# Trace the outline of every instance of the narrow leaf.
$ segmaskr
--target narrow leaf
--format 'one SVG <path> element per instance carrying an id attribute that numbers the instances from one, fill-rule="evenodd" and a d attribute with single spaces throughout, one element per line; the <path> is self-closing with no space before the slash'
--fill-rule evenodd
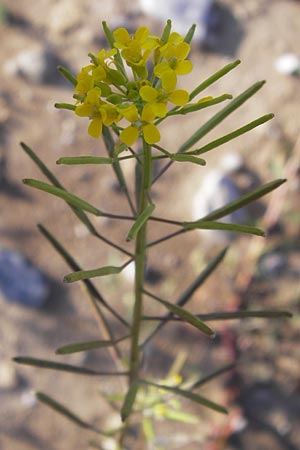
<path id="1" fill-rule="evenodd" d="M 201 92 L 225 75 L 239 65 L 242 62 L 239 60 L 237 60 L 233 62 L 228 64 L 211 76 L 205 80 L 194 89 L 190 95 L 190 100 L 191 100 L 195 97 Z"/>
<path id="2" fill-rule="evenodd" d="M 76 110 L 76 106 L 72 104 L 66 103 L 55 103 L 55 108 L 60 109 L 64 109 L 74 111 Z"/>
<path id="3" fill-rule="evenodd" d="M 166 391 L 171 392 L 174 394 L 179 395 L 190 400 L 207 407 L 217 412 L 224 413 L 222 414 L 227 414 L 227 409 L 222 406 L 216 403 L 211 401 L 205 397 L 201 396 L 198 394 L 185 390 L 175 387 L 167 386 L 150 382 L 145 380 L 142 380 L 141 382 L 158 388 Z"/>
<path id="4" fill-rule="evenodd" d="M 184 152 L 194 145 L 196 143 L 210 131 L 214 128 L 244 103 L 258 91 L 265 83 L 265 81 L 261 81 L 256 83 L 249 88 L 241 94 L 235 98 L 220 111 L 217 113 L 195 132 L 184 144 L 180 147 L 179 152 Z"/>
<path id="5" fill-rule="evenodd" d="M 21 142 L 21 147 L 37 166 L 53 185 L 62 189 L 64 188 L 57 178 L 54 175 L 47 167 L 38 156 L 34 153 L 32 149 L 25 144 Z M 86 227 L 90 233 L 104 241 L 104 238 L 97 232 L 92 223 L 84 212 L 80 209 L 70 204 L 69 205 L 74 213 L 79 219 Z M 107 243 L 112 244 L 106 240 Z"/>
<path id="6" fill-rule="evenodd" d="M 92 369 L 85 368 L 63 363 L 59 363 L 54 361 L 45 360 L 31 357 L 16 357 L 12 360 L 17 363 L 46 369 L 55 370 L 73 373 L 82 375 L 99 376 L 114 376 L 127 375 L 127 372 L 110 372 L 96 371 Z"/>
<path id="7" fill-rule="evenodd" d="M 286 179 L 278 179 L 266 184 L 261 186 L 254 190 L 242 196 L 238 200 L 233 201 L 201 218 L 201 220 L 207 221 L 219 219 L 237 210 L 258 199 L 269 193 L 277 188 L 281 185 L 286 182 Z"/>
<path id="8" fill-rule="evenodd" d="M 130 385 L 130 386 L 124 400 L 121 410 L 121 419 L 123 423 L 127 418 L 128 418 L 132 411 L 136 397 L 138 392 L 139 385 L 136 381 Z"/>
<path id="9" fill-rule="evenodd" d="M 130 229 L 127 237 L 127 241 L 130 241 L 134 239 L 139 231 L 147 221 L 155 208 L 155 205 L 151 204 L 149 204 L 144 210 L 137 218 L 137 219 L 133 225 Z"/>
<path id="10" fill-rule="evenodd" d="M 250 234 L 260 236 L 265 236 L 265 233 L 261 230 L 255 227 L 228 223 L 219 222 L 211 221 L 205 221 L 199 220 L 192 222 L 182 222 L 182 226 L 187 229 L 200 229 L 219 230 L 236 232 Z"/>
<path id="11" fill-rule="evenodd" d="M 41 171 L 48 179 L 52 184 L 58 187 L 63 188 L 63 187 L 59 181 L 55 176 L 47 167 L 32 149 L 24 143 L 22 141 L 20 144 L 22 148 L 25 152 L 38 167 Z"/>
<path id="12" fill-rule="evenodd" d="M 77 425 L 82 428 L 95 430 L 95 428 L 90 424 L 84 421 L 66 407 L 52 398 L 45 394 L 41 392 L 37 392 L 36 395 L 37 399 L 65 417 L 70 420 Z"/>
<path id="13" fill-rule="evenodd" d="M 195 327 L 207 335 L 211 337 L 215 337 L 215 332 L 209 327 L 201 320 L 193 314 L 179 306 L 175 304 L 170 303 L 144 290 L 145 293 L 162 304 L 170 311 L 174 314 L 180 317 L 183 321 L 188 323 Z"/>
<path id="14" fill-rule="evenodd" d="M 210 321 L 219 320 L 243 319 L 250 318 L 292 318 L 293 316 L 291 312 L 280 310 L 253 310 L 251 311 L 245 311 L 223 312 L 217 313 L 201 314 L 196 316 L 204 320 Z"/>
<path id="15" fill-rule="evenodd" d="M 224 258 L 228 250 L 228 247 L 226 247 L 221 251 L 220 251 L 214 259 L 203 269 L 199 275 L 191 285 L 184 292 L 179 298 L 176 303 L 179 306 L 184 306 L 191 297 L 196 290 L 200 287 L 217 268 Z"/>
<path id="16" fill-rule="evenodd" d="M 202 285 L 215 270 L 222 261 L 225 256 L 227 252 L 228 248 L 226 247 L 219 253 L 217 255 L 205 268 L 188 288 L 181 294 L 176 302 L 176 305 L 183 307 L 188 301 L 192 296 L 195 291 Z M 173 313 L 169 313 L 161 318 L 160 322 L 148 336 L 142 344 L 143 349 L 146 345 L 168 321 L 169 319 L 173 317 Z"/>
<path id="17" fill-rule="evenodd" d="M 193 163 L 204 166 L 205 164 L 206 166 L 206 162 L 204 159 L 194 156 L 186 154 L 182 154 L 178 153 L 179 154 L 171 154 L 170 156 L 172 160 L 179 162 L 188 162 Z"/>
<path id="18" fill-rule="evenodd" d="M 61 256 L 71 269 L 75 271 L 79 271 L 82 269 L 75 260 L 67 251 L 62 245 L 43 225 L 39 224 L 38 226 L 39 230 L 49 242 L 53 247 Z M 129 325 L 110 305 L 103 297 L 90 280 L 83 280 L 83 284 L 84 284 L 87 290 L 89 297 L 95 299 L 113 315 L 117 320 L 127 327 L 129 327 Z"/>
<path id="19" fill-rule="evenodd" d="M 78 85 L 77 84 L 77 78 L 67 69 L 62 66 L 58 66 L 57 68 L 58 70 L 63 76 L 68 81 L 74 86 Z"/>
<path id="20" fill-rule="evenodd" d="M 195 381 L 189 389 L 192 390 L 193 390 L 201 386 L 214 379 L 231 370 L 235 368 L 236 365 L 234 364 L 230 364 L 228 365 L 227 365 L 204 377 L 201 377 L 199 380 Z"/>
<path id="21" fill-rule="evenodd" d="M 98 209 L 91 205 L 87 202 L 61 188 L 33 179 L 24 179 L 23 182 L 24 184 L 35 188 L 51 194 L 60 198 L 64 200 L 68 203 L 76 207 L 91 213 L 97 216 L 101 216 L 102 212 Z"/>
<path id="22" fill-rule="evenodd" d="M 96 277 L 109 275 L 113 274 L 117 274 L 121 272 L 123 268 L 123 266 L 119 267 L 113 266 L 106 266 L 97 269 L 87 270 L 82 270 L 70 273 L 64 277 L 64 282 L 68 282 L 69 283 L 73 282 L 92 278 Z"/>
<path id="23" fill-rule="evenodd" d="M 199 155 L 205 153 L 226 143 L 244 134 L 272 119 L 274 116 L 274 114 L 267 114 L 230 133 L 219 138 L 198 149 L 186 153 L 188 154 Z"/>
<path id="24" fill-rule="evenodd" d="M 59 158 L 56 162 L 59 166 L 59 164 L 72 165 L 93 164 L 111 164 L 114 162 L 114 158 L 97 157 L 91 156 L 80 156 L 76 157 L 63 157 Z"/>
<path id="25" fill-rule="evenodd" d="M 119 342 L 128 338 L 130 335 L 115 340 L 114 341 L 110 340 L 97 340 L 85 342 L 69 344 L 61 347 L 57 349 L 55 353 L 61 355 L 65 354 L 69 354 L 96 349 L 112 346 L 116 345 Z"/>

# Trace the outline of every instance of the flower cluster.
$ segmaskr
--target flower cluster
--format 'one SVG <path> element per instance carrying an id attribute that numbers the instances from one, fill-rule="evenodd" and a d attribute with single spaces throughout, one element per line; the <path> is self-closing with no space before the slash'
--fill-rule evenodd
<path id="1" fill-rule="evenodd" d="M 76 101 L 75 113 L 79 116 L 88 117 L 90 121 L 88 132 L 91 136 L 97 138 L 101 136 L 103 126 L 112 126 L 118 135 L 121 142 L 127 146 L 132 145 L 140 135 L 149 145 L 157 143 L 160 139 L 160 133 L 155 123 L 168 116 L 169 103 L 176 107 L 184 106 L 189 100 L 189 95 L 187 91 L 182 89 L 176 89 L 178 76 L 188 74 L 192 69 L 192 64 L 187 58 L 190 50 L 190 46 L 181 35 L 175 32 L 170 32 L 163 38 L 150 34 L 147 27 L 139 27 L 132 36 L 125 28 L 119 28 L 112 33 L 111 49 L 107 51 L 103 49 L 96 54 L 90 54 L 90 64 L 82 68 L 78 74 L 74 97 Z M 148 65 L 152 65 L 153 68 L 149 74 Z M 131 74 L 126 70 L 125 65 L 131 69 Z"/>

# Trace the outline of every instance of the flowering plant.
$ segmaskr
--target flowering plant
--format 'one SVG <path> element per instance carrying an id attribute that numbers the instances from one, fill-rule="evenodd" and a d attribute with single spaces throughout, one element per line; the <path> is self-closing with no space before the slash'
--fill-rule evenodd
<path id="1" fill-rule="evenodd" d="M 58 69 L 73 84 L 75 104 L 59 102 L 56 107 L 74 111 L 77 116 L 89 119 L 88 133 L 94 138 L 102 137 L 109 157 L 97 156 L 61 157 L 57 164 L 107 164 L 112 166 L 129 205 L 132 215 L 122 216 L 101 210 L 66 189 L 33 151 L 25 143 L 21 146 L 47 177 L 51 184 L 27 178 L 23 183 L 63 199 L 93 236 L 121 252 L 128 259 L 120 266 L 106 266 L 84 271 L 52 233 L 40 224 L 39 229 L 73 271 L 64 277 L 65 282 L 82 282 L 101 325 L 102 339 L 65 345 L 55 352 L 62 355 L 108 346 L 117 368 L 116 372 L 98 371 L 83 367 L 29 357 L 16 357 L 15 362 L 56 370 L 62 370 L 86 375 L 127 377 L 127 385 L 119 400 L 121 422 L 117 429 L 105 431 L 79 417 L 59 402 L 41 392 L 37 393 L 38 399 L 82 427 L 97 433 L 102 438 L 113 437 L 115 450 L 128 449 L 129 430 L 140 422 L 149 449 L 158 448 L 153 427 L 154 422 L 163 418 L 195 423 L 195 417 L 182 412 L 178 398 L 188 399 L 220 413 L 226 413 L 226 408 L 195 392 L 207 381 L 231 368 L 230 366 L 219 369 L 208 377 L 191 380 L 182 378 L 179 366 L 158 382 L 145 375 L 142 369 L 143 350 L 160 329 L 175 318 L 192 326 L 208 337 L 214 337 L 215 332 L 206 322 L 214 320 L 250 317 L 288 317 L 289 313 L 282 311 L 260 311 L 208 314 L 193 314 L 185 308 L 194 291 L 199 288 L 223 260 L 227 248 L 217 254 L 191 285 L 179 297 L 175 303 L 160 297 L 147 290 L 144 285 L 148 251 L 167 239 L 195 229 L 217 229 L 263 236 L 264 232 L 257 227 L 220 222 L 221 218 L 270 192 L 281 185 L 285 180 L 272 181 L 195 221 L 177 221 L 153 215 L 155 207 L 151 193 L 152 186 L 173 162 L 188 162 L 202 166 L 206 164 L 202 155 L 270 120 L 274 115 L 267 114 L 201 147 L 191 149 L 209 132 L 259 90 L 265 82 L 258 82 L 235 98 L 227 94 L 214 98 L 210 96 L 194 100 L 201 92 L 236 67 L 240 61 L 228 64 L 190 91 L 176 88 L 179 77 L 191 72 L 193 67 L 188 57 L 195 26 L 184 37 L 173 31 L 169 20 L 160 36 L 152 35 L 146 27 L 139 27 L 132 36 L 124 27 L 111 32 L 104 21 L 103 28 L 111 49 L 89 54 L 90 63 L 81 69 L 76 78 L 62 66 Z M 227 100 L 231 101 L 196 130 L 188 140 L 182 143 L 176 152 L 171 152 L 159 145 L 160 137 L 159 124 L 171 116 L 192 113 Z M 130 323 L 105 300 L 93 283 L 92 278 L 120 273 L 132 261 L 135 266 L 134 301 Z M 131 252 L 100 234 L 87 214 L 132 222 L 125 239 L 135 243 L 134 251 Z M 152 319 L 144 315 L 144 296 L 149 297 L 167 310 L 167 314 L 155 319 L 158 323 L 142 342 L 141 329 L 145 320 Z M 122 169 L 124 159 L 134 159 L 138 168 L 135 186 L 137 205 L 133 200 Z M 152 242 L 147 242 L 147 229 L 151 222 L 171 224 L 179 229 Z M 123 327 L 124 333 L 117 337 L 106 317 L 106 312 Z M 168 161 L 155 178 L 152 173 L 152 164 L 157 158 Z M 142 145 L 138 153 L 133 146 L 138 140 Z M 130 343 L 126 349 L 119 346 L 122 340 Z M 94 446 L 101 449 L 104 444 L 97 442 Z M 116 405 L 107 395 L 108 401 Z"/>

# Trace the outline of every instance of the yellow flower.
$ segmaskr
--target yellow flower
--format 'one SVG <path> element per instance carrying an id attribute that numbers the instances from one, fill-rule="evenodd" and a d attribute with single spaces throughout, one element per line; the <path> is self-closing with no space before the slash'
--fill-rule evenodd
<path id="1" fill-rule="evenodd" d="M 77 106 L 75 112 L 78 116 L 85 117 L 89 117 L 91 120 L 90 124 L 88 128 L 88 132 L 92 137 L 97 138 L 102 134 L 102 130 L 103 124 L 109 126 L 117 122 L 121 119 L 121 115 L 114 105 L 108 104 L 101 101 L 101 89 L 96 87 L 88 91 L 88 92 L 84 101 L 82 105 Z"/>
<path id="2" fill-rule="evenodd" d="M 176 75 L 184 75 L 190 73 L 193 67 L 191 61 L 186 60 L 190 50 L 190 45 L 184 41 L 182 36 L 174 32 L 170 34 L 170 35 L 167 43 L 160 47 L 159 51 L 161 55 L 166 61 L 162 61 L 157 64 L 154 68 L 154 73 L 157 77 L 162 78 L 162 75 L 166 72 L 170 72 Z"/>
<path id="3" fill-rule="evenodd" d="M 155 143 L 160 140 L 160 134 L 156 126 L 152 122 L 157 116 L 155 111 L 151 104 L 146 104 L 143 109 L 139 119 L 138 113 L 136 107 L 132 105 L 134 108 L 129 107 L 127 111 L 122 111 L 122 115 L 128 120 L 132 122 L 131 125 L 122 130 L 120 134 L 120 140 L 124 143 L 129 146 L 133 145 L 138 138 L 140 133 L 141 132 L 146 142 L 150 145 Z"/>
<path id="4" fill-rule="evenodd" d="M 149 31 L 147 27 L 139 27 L 132 37 L 125 28 L 118 28 L 113 34 L 115 39 L 114 46 L 121 50 L 121 54 L 128 66 L 130 66 L 139 77 L 146 78 L 147 74 L 146 63 L 153 49 L 159 45 L 159 41 L 158 37 L 152 36 L 149 35 Z"/>
<path id="5" fill-rule="evenodd" d="M 181 106 L 186 104 L 189 100 L 189 96 L 188 92 L 182 89 L 175 90 L 176 84 L 177 83 L 176 76 L 173 72 L 167 71 L 162 75 L 162 88 L 158 89 L 152 87 L 152 86 L 142 86 L 139 92 L 142 99 L 148 103 L 152 104 L 152 107 L 157 117 L 164 117 L 167 113 L 167 102 L 169 101 L 177 106 Z"/>

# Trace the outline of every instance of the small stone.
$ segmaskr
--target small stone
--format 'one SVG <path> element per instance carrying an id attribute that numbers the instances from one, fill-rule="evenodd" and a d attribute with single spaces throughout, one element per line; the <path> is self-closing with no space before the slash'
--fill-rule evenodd
<path id="1" fill-rule="evenodd" d="M 275 68 L 278 72 L 283 74 L 286 75 L 299 75 L 300 73 L 300 57 L 293 53 L 285 53 L 276 59 L 274 64 Z"/>
<path id="2" fill-rule="evenodd" d="M 43 306 L 46 302 L 48 298 L 50 289 L 49 284 L 45 276 L 35 267 L 20 253 L 14 250 L 8 249 L 0 249 L 0 290 L 5 300 L 11 303 L 17 303 L 27 307 L 38 308 Z"/>
<path id="3" fill-rule="evenodd" d="M 82 5 L 74 0 L 60 0 L 51 7 L 51 11 L 48 18 L 48 25 L 51 33 L 58 34 L 65 33 L 72 29 L 81 24 L 82 20 Z"/>
<path id="4" fill-rule="evenodd" d="M 64 65 L 60 59 L 57 56 L 54 51 L 47 47 L 35 47 L 37 48 L 26 49 L 19 53 L 13 58 L 7 61 L 4 67 L 6 71 L 9 75 L 20 76 L 31 82 L 39 84 L 54 84 L 61 83 L 64 81 L 57 69 L 57 65 Z"/>
<path id="5" fill-rule="evenodd" d="M 0 364 L 0 389 L 11 389 L 17 386 L 18 380 L 17 376 L 16 371 L 11 361 L 1 361 Z"/>
<path id="6" fill-rule="evenodd" d="M 185 35 L 193 23 L 197 25 L 194 37 L 194 40 L 201 43 L 205 38 L 209 28 L 213 23 L 211 15 L 211 11 L 214 1 L 212 0 L 164 0 L 163 2 L 159 0 L 139 0 L 140 7 L 143 12 L 148 15 L 160 19 L 163 23 L 170 19 L 172 20 L 173 30 L 181 34 Z"/>

